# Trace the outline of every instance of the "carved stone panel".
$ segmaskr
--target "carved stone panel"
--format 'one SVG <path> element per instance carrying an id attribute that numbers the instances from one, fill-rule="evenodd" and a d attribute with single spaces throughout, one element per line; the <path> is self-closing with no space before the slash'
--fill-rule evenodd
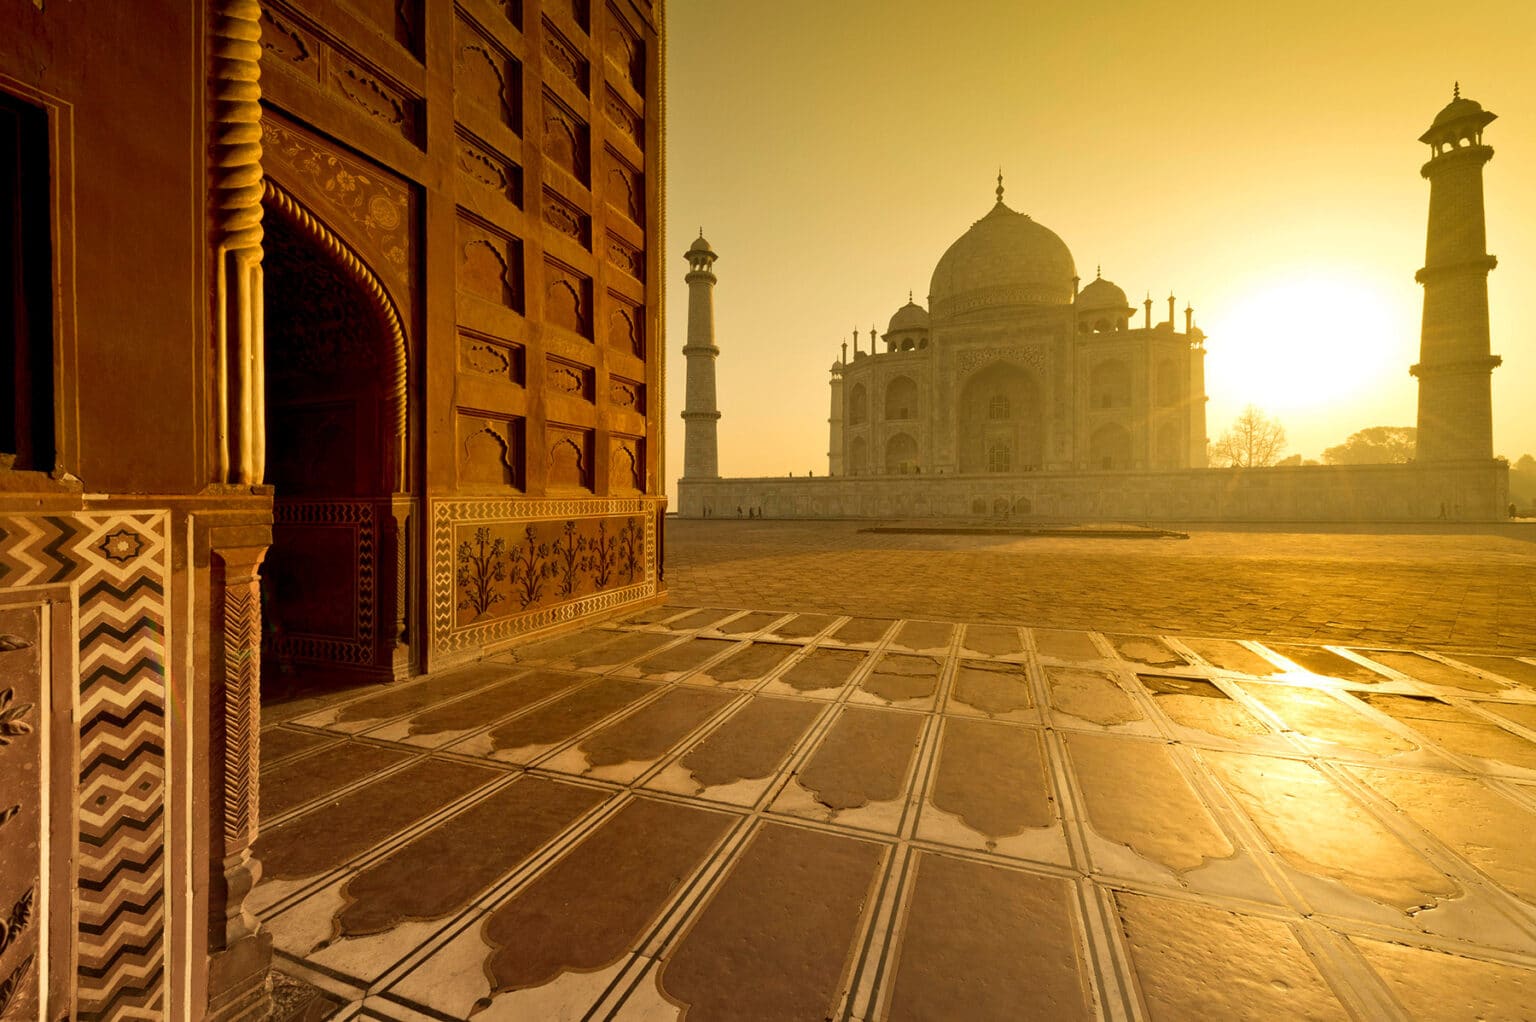
<path id="1" fill-rule="evenodd" d="M 507 341 L 476 331 L 461 327 L 459 331 L 459 369 L 466 373 L 500 380 L 521 386 L 525 384 L 525 351 L 522 345 Z"/>
<path id="2" fill-rule="evenodd" d="M 45 697 L 43 607 L 0 607 L 0 1017 L 39 1018 L 43 993 L 42 946 L 38 915 L 47 873 L 43 857 L 50 810 L 40 799 L 48 766 L 44 759 Z"/>
<path id="3" fill-rule="evenodd" d="M 644 438 L 618 435 L 610 437 L 610 457 L 609 462 L 610 492 L 616 495 L 639 493 L 645 491 L 646 469 L 644 459 Z"/>
<path id="4" fill-rule="evenodd" d="M 368 500 L 280 499 L 274 501 L 274 541 L 261 573 L 270 590 L 269 627 L 274 630 L 272 654 L 282 661 L 379 666 L 380 652 L 375 645 L 379 536 L 379 517 L 374 502 Z"/>
<path id="5" fill-rule="evenodd" d="M 611 347 L 643 359 L 645 355 L 644 321 L 643 308 L 617 292 L 609 291 L 610 309 L 608 324 L 608 342 Z"/>
<path id="6" fill-rule="evenodd" d="M 645 578 L 645 526 L 639 515 L 611 515 L 596 518 L 463 524 L 453 531 L 454 624 L 461 627 L 527 613 L 541 608 L 633 584 Z"/>
<path id="7" fill-rule="evenodd" d="M 392 38 L 414 56 L 420 57 L 424 25 L 423 0 L 351 0 L 358 11 L 384 35 Z"/>
<path id="8" fill-rule="evenodd" d="M 550 491 L 593 490 L 593 430 L 578 427 L 550 424 L 545 429 L 545 442 L 547 446 L 547 473 L 548 483 Z"/>
<path id="9" fill-rule="evenodd" d="M 594 400 L 594 373 L 591 367 L 548 355 L 546 365 L 546 382 L 552 393 L 576 397 L 589 402 Z"/>
<path id="10" fill-rule="evenodd" d="M 610 378 L 608 399 L 611 407 L 621 410 L 633 412 L 641 415 L 645 414 L 645 388 L 643 383 L 616 376 Z"/>
<path id="11" fill-rule="evenodd" d="M 431 618 L 435 647 L 446 653 L 467 652 L 556 624 L 621 606 L 656 593 L 659 501 L 647 497 L 597 498 L 580 496 L 542 500 L 508 499 L 458 499 L 433 502 L 431 576 L 446 584 L 434 584 Z"/>
<path id="12" fill-rule="evenodd" d="M 411 286 L 416 202 L 406 182 L 371 163 L 269 111 L 262 116 L 262 157 L 267 173 L 340 234 L 390 286 L 390 291 L 406 317 L 410 314 L 413 294 Z"/>
<path id="13" fill-rule="evenodd" d="M 458 289 L 518 312 L 523 312 L 522 242 L 478 217 L 461 209 L 458 227 Z"/>
<path id="14" fill-rule="evenodd" d="M 612 147 L 605 147 L 605 192 L 608 203 L 638 226 L 644 227 L 644 203 L 645 199 L 643 175 L 618 154 Z"/>
<path id="15" fill-rule="evenodd" d="M 424 99 L 381 69 L 336 42 L 330 33 L 301 11 L 289 5 L 271 0 L 261 5 L 263 67 L 285 71 L 419 146 L 422 142 Z"/>
<path id="16" fill-rule="evenodd" d="M 261 17 L 261 44 L 264 51 L 261 60 L 262 70 L 279 69 L 291 71 L 319 85 L 322 77 L 319 55 L 326 44 L 285 12 L 270 3 L 263 6 Z"/>
<path id="17" fill-rule="evenodd" d="M 545 222 L 557 232 L 570 238 L 583 247 L 590 250 L 591 242 L 591 218 L 579 205 L 567 199 L 551 189 L 546 188 L 543 194 L 542 215 Z"/>
<path id="18" fill-rule="evenodd" d="M 544 289 L 545 319 L 547 323 L 559 326 L 588 338 L 592 339 L 592 280 L 574 268 L 546 256 L 544 268 Z"/>
<path id="19" fill-rule="evenodd" d="M 583 119 L 546 90 L 543 99 L 543 124 L 541 140 L 543 149 L 549 161 L 564 170 L 584 185 L 590 185 L 590 127 Z"/>
<path id="20" fill-rule="evenodd" d="M 513 27 L 521 31 L 524 25 L 523 8 L 523 0 L 494 0 L 494 6 Z"/>
<path id="21" fill-rule="evenodd" d="M 522 489 L 524 485 L 524 420 L 519 417 L 496 416 L 476 411 L 460 409 L 458 415 L 458 476 L 461 486 L 502 486 Z"/>
<path id="22" fill-rule="evenodd" d="M 454 87 L 455 101 L 463 114 L 478 110 L 521 135 L 521 64 L 514 56 L 479 27 L 460 13 L 454 27 Z"/>
<path id="23" fill-rule="evenodd" d="M 569 18 L 572 23 L 583 32 L 590 32 L 590 0 L 550 0 L 547 9 L 554 9 Z"/>
<path id="24" fill-rule="evenodd" d="M 523 204 L 523 174 L 520 166 L 493 146 L 460 126 L 457 130 L 457 165 L 463 177 L 522 208 Z"/>
<path id="25" fill-rule="evenodd" d="M 609 121 L 618 128 L 622 135 L 639 149 L 644 150 L 644 126 L 643 119 L 613 88 L 606 88 L 603 103 L 603 110 Z"/>
<path id="26" fill-rule="evenodd" d="M 610 5 L 608 11 L 608 31 L 603 43 L 604 53 L 607 59 L 621 74 L 623 79 L 638 93 L 644 95 L 645 54 L 644 43 L 616 8 Z"/>
<path id="27" fill-rule="evenodd" d="M 607 261 L 638 281 L 645 281 L 645 269 L 644 252 L 615 233 L 608 232 L 604 249 L 604 254 Z"/>
<path id="28" fill-rule="evenodd" d="M 566 78 L 584 95 L 588 92 L 590 73 L 589 63 L 580 50 L 556 28 L 548 18 L 542 20 L 544 43 L 544 53 L 546 64 L 556 73 Z"/>

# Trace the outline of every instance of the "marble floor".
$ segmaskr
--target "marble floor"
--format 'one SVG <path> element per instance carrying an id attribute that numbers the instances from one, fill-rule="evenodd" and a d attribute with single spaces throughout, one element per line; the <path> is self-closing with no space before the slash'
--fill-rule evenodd
<path id="1" fill-rule="evenodd" d="M 251 895 L 286 971 L 320 988 L 338 1019 L 1342 1019 L 1536 1019 L 1536 658 L 1080 630 L 668 605 L 425 680 L 267 705 L 262 739 L 262 880 Z"/>

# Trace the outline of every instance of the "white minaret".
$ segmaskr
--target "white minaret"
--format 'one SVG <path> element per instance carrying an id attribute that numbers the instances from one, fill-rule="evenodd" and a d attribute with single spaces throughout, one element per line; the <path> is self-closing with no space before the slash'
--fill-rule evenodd
<path id="1" fill-rule="evenodd" d="M 711 479 L 719 477 L 718 462 L 717 423 L 720 417 L 716 404 L 715 362 L 719 352 L 714 339 L 713 288 L 717 280 L 711 269 L 718 256 L 703 237 L 701 228 L 699 237 L 690 247 L 685 256 L 691 268 L 685 278 L 689 286 L 689 313 L 687 339 L 682 352 L 687 360 L 686 405 L 682 414 L 685 424 L 684 479 Z"/>

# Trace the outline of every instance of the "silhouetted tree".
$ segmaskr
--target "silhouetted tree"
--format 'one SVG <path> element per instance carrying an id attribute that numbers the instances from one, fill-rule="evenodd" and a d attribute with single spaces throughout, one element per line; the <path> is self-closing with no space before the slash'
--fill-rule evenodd
<path id="1" fill-rule="evenodd" d="M 1536 506 L 1536 458 L 1526 453 L 1511 464 L 1509 474 L 1509 488 L 1510 500 L 1522 506 Z"/>
<path id="2" fill-rule="evenodd" d="M 1286 445 L 1285 433 L 1281 424 L 1253 405 L 1248 405 L 1226 432 L 1212 445 L 1211 454 L 1214 459 L 1231 467 L 1265 467 L 1274 465 Z"/>
<path id="3" fill-rule="evenodd" d="M 1343 444 L 1325 449 L 1323 457 L 1328 464 L 1395 464 L 1406 463 L 1413 460 L 1416 448 L 1416 427 L 1376 426 L 1355 432 Z"/>

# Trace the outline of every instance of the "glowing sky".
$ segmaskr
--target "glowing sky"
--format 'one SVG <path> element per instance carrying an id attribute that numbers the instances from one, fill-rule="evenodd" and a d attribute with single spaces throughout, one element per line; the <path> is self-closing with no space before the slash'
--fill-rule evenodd
<path id="1" fill-rule="evenodd" d="M 991 207 L 998 166 L 1003 167 L 1007 203 L 1053 229 L 1069 244 L 1085 283 L 1098 265 L 1137 302 L 1150 290 L 1160 322 L 1171 290 L 1208 334 L 1209 433 L 1213 439 L 1248 402 L 1274 413 L 1288 430 L 1290 451 L 1313 457 L 1361 427 L 1415 423 L 1416 387 L 1406 368 L 1417 359 L 1427 184 L 1418 174 L 1429 149 L 1416 141 L 1460 79 L 1464 93 L 1500 115 L 1484 136 L 1496 153 L 1486 172 L 1489 250 L 1501 263 L 1489 278 L 1493 352 L 1505 359 L 1493 376 L 1495 451 L 1511 458 L 1535 449 L 1536 325 L 1536 64 L 1536 2 L 1363 2 L 1035 4 L 1009 0 L 728 0 L 672 0 L 667 9 L 667 480 L 672 495 L 681 469 L 687 294 L 682 253 L 701 225 L 716 251 L 720 472 L 728 476 L 826 473 L 828 369 L 856 326 L 865 350 L 871 325 L 882 331 L 911 288 L 924 305 L 933 266 L 946 248 Z"/>

